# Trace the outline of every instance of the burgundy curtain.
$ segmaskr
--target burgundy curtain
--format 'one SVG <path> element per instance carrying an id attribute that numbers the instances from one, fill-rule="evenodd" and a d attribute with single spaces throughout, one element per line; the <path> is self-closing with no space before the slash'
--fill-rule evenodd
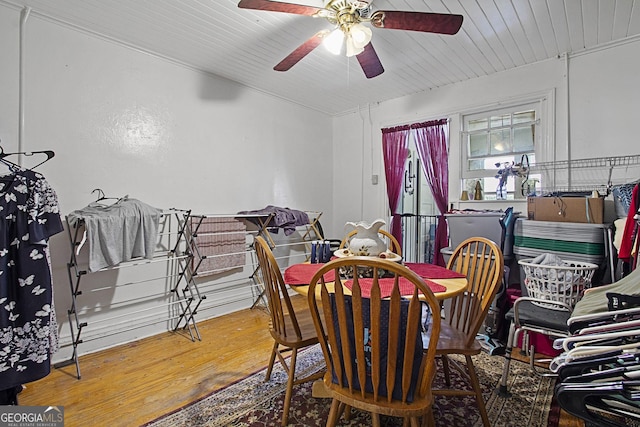
<path id="1" fill-rule="evenodd" d="M 437 223 L 434 246 L 434 253 L 433 264 L 444 266 L 444 258 L 440 250 L 448 245 L 447 223 L 444 214 L 447 210 L 448 198 L 448 140 L 449 132 L 447 119 L 414 124 L 410 126 L 414 131 L 415 141 L 419 159 L 437 207 L 440 212 Z"/>
<path id="2" fill-rule="evenodd" d="M 392 219 L 389 231 L 398 241 L 402 248 L 402 228 L 401 219 L 398 213 L 396 212 L 402 191 L 405 164 L 408 154 L 408 146 L 410 126 L 399 126 L 401 127 L 387 128 L 382 129 L 383 138 L 382 143 L 385 168 L 385 173 L 389 205 L 392 215 Z"/>

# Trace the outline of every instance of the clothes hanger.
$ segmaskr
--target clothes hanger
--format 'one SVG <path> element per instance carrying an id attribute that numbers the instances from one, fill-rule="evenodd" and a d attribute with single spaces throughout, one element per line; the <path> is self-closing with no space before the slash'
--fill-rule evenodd
<path id="1" fill-rule="evenodd" d="M 46 150 L 26 152 L 20 152 L 6 153 L 0 144 L 0 159 L 6 164 L 10 164 L 16 167 L 22 168 L 19 164 L 6 160 L 6 157 L 13 155 L 18 155 L 31 156 L 39 154 L 45 154 L 47 158 L 39 163 L 29 168 L 29 169 L 33 169 L 41 165 L 49 160 L 55 156 L 55 152 L 51 150 Z"/>
<path id="2" fill-rule="evenodd" d="M 628 330 L 634 328 L 636 329 L 640 327 L 640 319 L 635 319 L 622 322 L 617 322 L 606 324 L 587 327 L 578 331 L 573 335 L 581 335 L 599 333 L 604 333 L 611 332 Z"/>
<path id="3" fill-rule="evenodd" d="M 581 360 L 569 362 L 558 370 L 558 376 L 561 382 L 574 383 L 580 382 L 585 383 L 597 381 L 638 380 L 640 373 L 640 356 L 637 352 L 632 354 L 623 354 L 601 358 L 592 358 L 586 361 Z"/>
<path id="4" fill-rule="evenodd" d="M 600 324 L 607 324 L 613 322 L 617 322 L 640 318 L 640 307 L 635 307 L 621 310 L 617 310 L 602 312 L 570 317 L 567 322 L 569 329 L 572 334 L 581 329 L 591 326 L 596 326 Z"/>
<path id="5" fill-rule="evenodd" d="M 640 356 L 636 353 L 625 354 L 623 351 L 619 350 L 610 351 L 599 354 L 585 356 L 580 358 L 567 361 L 559 366 L 555 371 L 558 377 L 560 383 L 566 378 L 577 376 L 588 372 L 618 367 L 636 365 L 640 364 Z"/>
<path id="6" fill-rule="evenodd" d="M 618 381 L 612 382 L 581 384 L 560 384 L 556 389 L 555 394 L 560 407 L 577 417 L 603 427 L 613 427 L 626 426 L 625 420 L 640 420 L 640 408 L 637 395 L 640 382 L 636 381 Z M 621 422 L 616 422 L 617 418 Z"/>
<path id="7" fill-rule="evenodd" d="M 620 354 L 634 354 L 640 352 L 639 343 L 626 343 L 628 344 L 610 345 L 587 345 L 574 348 L 567 352 L 563 353 L 556 366 L 561 366 L 565 364 L 584 359 L 586 357 L 593 357 L 599 355 L 604 355 L 614 351 L 620 351 Z"/>
<path id="8" fill-rule="evenodd" d="M 549 365 L 549 369 L 556 374 L 568 364 L 581 362 L 586 363 L 592 362 L 597 363 L 598 358 L 602 358 L 613 357 L 617 355 L 624 355 L 629 354 L 633 355 L 640 352 L 639 343 L 627 343 L 629 344 L 611 345 L 586 345 L 574 348 L 564 352 L 552 359 Z"/>
<path id="9" fill-rule="evenodd" d="M 19 165 L 10 161 L 5 158 L 8 154 L 5 154 L 2 146 L 0 144 L 0 162 L 7 166 L 13 172 L 20 169 Z"/>
<path id="10" fill-rule="evenodd" d="M 122 197 L 107 197 L 102 189 L 98 188 L 92 190 L 91 194 L 97 193 L 98 197 L 94 203 L 98 203 L 105 200 L 116 200 L 115 204 L 119 203 L 124 200 L 127 200 L 129 196 L 127 195 L 126 195 Z"/>
<path id="11" fill-rule="evenodd" d="M 640 373 L 640 365 L 635 365 L 611 367 L 600 370 L 583 372 L 573 376 L 565 377 L 561 382 L 565 384 L 586 384 L 596 382 L 602 382 L 606 381 L 610 382 L 615 381 L 632 381 L 637 380 Z"/>
<path id="12" fill-rule="evenodd" d="M 92 207 L 107 208 L 128 199 L 128 195 L 119 198 L 113 197 L 107 197 L 102 189 L 98 188 L 92 190 L 91 194 L 97 193 L 97 199 L 93 202 L 89 203 L 88 206 Z M 85 227 L 81 240 L 76 247 L 76 255 L 79 255 L 82 248 L 86 242 L 87 238 L 87 230 Z M 117 200 L 112 204 L 107 204 L 99 203 L 105 200 Z"/>
<path id="13" fill-rule="evenodd" d="M 621 341 L 626 341 L 623 339 L 634 339 L 636 337 L 640 337 L 640 329 L 635 328 L 627 330 L 615 332 L 600 333 L 572 336 L 562 339 L 562 346 L 565 351 L 568 351 L 577 346 L 590 345 L 592 344 L 603 343 L 603 345 L 617 345 L 616 342 Z M 620 342 L 620 344 L 625 344 L 630 342 L 627 340 L 627 342 Z M 635 342 L 639 342 L 636 339 Z"/>

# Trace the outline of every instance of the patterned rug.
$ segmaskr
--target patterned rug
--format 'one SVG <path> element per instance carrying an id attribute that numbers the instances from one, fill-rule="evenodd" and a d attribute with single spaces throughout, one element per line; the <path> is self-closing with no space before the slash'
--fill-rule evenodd
<path id="1" fill-rule="evenodd" d="M 145 425 L 147 427 L 205 427 L 223 426 L 254 427 L 279 426 L 286 384 L 286 375 L 279 366 L 274 371 L 270 381 L 264 382 L 265 370 L 260 371 L 167 415 Z M 498 396 L 495 391 L 501 375 L 504 359 L 498 356 L 490 356 L 483 353 L 473 359 L 482 385 L 489 418 L 493 427 L 512 426 L 545 427 L 555 423 L 549 417 L 555 379 L 538 376 L 532 372 L 527 364 L 516 362 L 511 364 L 509 389 L 513 395 L 506 399 Z M 325 426 L 331 400 L 311 397 L 312 385 L 307 383 L 295 387 L 289 417 L 289 426 Z M 483 426 L 472 397 L 452 397 L 436 396 L 434 411 L 437 426 L 450 427 Z M 324 362 L 320 348 L 316 346 L 299 354 L 297 371 L 303 375 L 320 370 Z M 356 426 L 371 425 L 371 419 L 367 413 L 355 411 L 350 422 L 341 421 L 340 426 Z M 382 426 L 402 426 L 402 419 L 382 417 Z M 451 381 L 463 388 L 465 383 L 453 370 Z M 434 381 L 435 386 L 445 383 L 439 374 Z"/>

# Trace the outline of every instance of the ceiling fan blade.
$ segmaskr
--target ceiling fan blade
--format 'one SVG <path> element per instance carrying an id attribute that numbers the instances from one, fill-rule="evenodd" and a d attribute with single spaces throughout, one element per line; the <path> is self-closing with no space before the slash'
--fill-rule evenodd
<path id="1" fill-rule="evenodd" d="M 321 8 L 303 5 L 266 0 L 241 0 L 238 4 L 239 9 L 240 8 L 259 10 L 280 12 L 303 15 L 311 16 L 318 12 Z"/>
<path id="2" fill-rule="evenodd" d="M 461 27 L 463 20 L 463 15 L 420 12 L 390 11 L 377 11 L 372 18 L 372 25 L 379 28 L 408 30 L 452 35 L 457 33 Z M 379 15 L 379 19 L 376 19 L 375 15 Z"/>
<path id="3" fill-rule="evenodd" d="M 273 69 L 277 71 L 287 71 L 301 60 L 322 43 L 324 37 L 328 34 L 329 30 L 322 30 L 306 41 L 292 52 L 278 64 Z"/>
<path id="4" fill-rule="evenodd" d="M 367 78 L 372 78 L 377 76 L 383 73 L 384 69 L 376 52 L 371 43 L 368 43 L 365 47 L 363 52 L 357 55 L 357 58 Z"/>

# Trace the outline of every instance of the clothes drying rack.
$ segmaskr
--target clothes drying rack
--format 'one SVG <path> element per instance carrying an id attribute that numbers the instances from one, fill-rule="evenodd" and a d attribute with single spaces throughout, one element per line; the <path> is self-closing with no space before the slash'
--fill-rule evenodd
<path id="1" fill-rule="evenodd" d="M 186 236 L 189 248 L 193 256 L 191 267 L 188 271 L 188 278 L 198 296 L 198 301 L 195 307 L 196 311 L 207 298 L 207 293 L 201 291 L 196 279 L 203 276 L 222 273 L 228 268 L 201 270 L 206 261 L 217 257 L 230 256 L 249 253 L 253 254 L 253 238 L 259 235 L 272 242 L 270 235 L 266 229 L 273 216 L 272 214 L 193 214 L 186 230 Z M 241 250 L 236 250 L 213 255 L 204 253 L 197 241 L 198 237 L 211 236 L 219 236 L 223 234 L 229 236 L 239 235 L 246 236 L 254 236 L 244 246 Z M 254 229 L 249 228 L 244 231 L 205 231 L 205 224 L 211 219 L 224 219 L 240 221 L 247 224 L 254 224 Z M 254 308 L 263 296 L 263 290 L 259 276 L 259 267 L 256 262 L 252 260 L 252 271 L 249 276 L 254 292 L 258 294 L 251 308 Z"/>
<path id="2" fill-rule="evenodd" d="M 180 328 L 187 331 L 192 341 L 201 339 L 194 317 L 197 305 L 198 295 L 187 279 L 187 273 L 192 255 L 186 249 L 185 231 L 190 214 L 190 210 L 168 209 L 161 213 L 156 250 L 151 258 L 137 258 L 112 266 L 106 267 L 94 272 L 89 271 L 86 260 L 81 260 L 80 256 L 84 243 L 85 224 L 83 220 L 72 223 L 65 217 L 71 249 L 70 259 L 67 266 L 71 298 L 71 306 L 67 311 L 73 349 L 70 359 L 53 365 L 57 368 L 75 364 L 77 379 L 81 379 L 78 348 L 80 344 L 91 339 L 102 339 L 109 336 L 168 321 L 176 332 Z M 153 281 L 168 283 L 168 290 L 165 297 L 156 304 L 127 312 L 104 317 L 94 320 L 86 320 L 89 316 L 88 307 L 83 307 L 80 301 L 83 294 L 83 290 L 93 292 L 98 290 L 90 287 L 91 279 L 87 284 L 85 277 L 94 277 L 105 272 L 122 269 L 136 268 L 157 263 L 163 263 L 167 266 L 162 277 L 146 278 L 137 282 L 129 282 L 126 286 L 142 283 L 146 286 Z M 96 337 L 87 339 L 83 333 L 95 326 Z M 106 302 L 105 307 L 100 307 L 104 311 L 108 311 L 110 302 Z M 167 314 L 159 315 L 158 309 L 166 310 Z M 117 287 L 117 283 L 112 283 L 112 287 Z M 184 280 L 185 286 L 180 288 Z"/>
<path id="3" fill-rule="evenodd" d="M 296 238 L 290 239 L 286 241 L 277 241 L 274 236 L 269 226 L 271 218 L 266 219 L 262 224 L 262 235 L 265 239 L 274 253 L 276 260 L 282 265 L 291 263 L 293 257 L 297 255 L 291 250 L 302 245 L 305 249 L 298 255 L 305 258 L 294 262 L 309 261 L 311 254 L 311 245 L 314 240 L 323 240 L 324 238 L 319 220 L 322 215 L 322 211 L 305 211 L 310 221 L 306 224 L 297 225 L 295 229 L 297 233 Z M 261 301 L 268 307 L 265 300 L 265 288 L 261 277 L 259 273 L 259 266 L 255 258 L 255 269 L 251 277 L 257 291 L 257 295 L 251 308 L 255 308 Z M 283 254 L 279 253 L 281 250 L 286 252 Z M 251 247 L 253 250 L 253 243 Z"/>

